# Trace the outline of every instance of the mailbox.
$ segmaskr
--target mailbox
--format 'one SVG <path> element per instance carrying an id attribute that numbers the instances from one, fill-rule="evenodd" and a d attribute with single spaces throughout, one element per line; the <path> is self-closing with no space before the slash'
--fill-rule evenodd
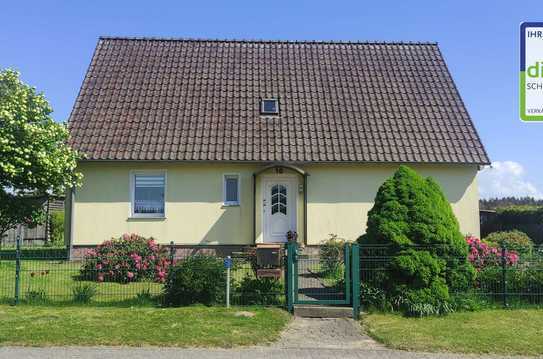
<path id="1" fill-rule="evenodd" d="M 267 245 L 265 246 L 257 246 L 256 252 L 257 266 L 259 268 L 277 268 L 281 267 L 281 245 Z"/>

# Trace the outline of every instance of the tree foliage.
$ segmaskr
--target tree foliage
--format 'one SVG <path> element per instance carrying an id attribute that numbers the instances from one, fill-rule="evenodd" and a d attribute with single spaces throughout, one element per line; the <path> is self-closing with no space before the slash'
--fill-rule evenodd
<path id="1" fill-rule="evenodd" d="M 0 230 L 4 231 L 20 223 L 32 220 L 37 221 L 44 218 L 38 213 L 42 210 L 40 201 L 34 199 L 51 194 L 63 194 L 66 189 L 79 184 L 82 176 L 76 170 L 78 154 L 67 145 L 68 131 L 65 125 L 57 123 L 50 116 L 52 109 L 45 97 L 34 88 L 22 82 L 18 72 L 11 70 L 0 71 L 0 194 L 3 202 L 0 206 Z"/>
<path id="2" fill-rule="evenodd" d="M 387 256 L 393 258 L 378 285 L 387 291 L 391 296 L 400 296 L 409 302 L 410 307 L 424 305 L 443 306 L 448 299 L 449 289 L 462 290 L 470 286 L 474 279 L 475 271 L 467 260 L 468 248 L 449 203 L 438 184 L 431 178 L 423 178 L 413 170 L 402 165 L 393 176 L 385 181 L 378 191 L 373 208 L 369 211 L 366 232 L 359 240 L 362 245 L 384 245 Z"/>
<path id="3" fill-rule="evenodd" d="M 31 226 L 36 224 L 41 223 L 45 220 L 45 214 L 42 209 L 44 199 L 39 197 L 31 196 L 18 196 L 4 191 L 0 191 L 0 235 L 13 227 L 17 224 L 23 223 Z"/>
<path id="4" fill-rule="evenodd" d="M 515 206 L 543 206 L 543 199 L 534 199 L 536 198 L 525 196 L 527 197 L 506 197 L 500 198 L 480 199 L 480 208 L 487 210 L 495 210 L 499 208 Z"/>

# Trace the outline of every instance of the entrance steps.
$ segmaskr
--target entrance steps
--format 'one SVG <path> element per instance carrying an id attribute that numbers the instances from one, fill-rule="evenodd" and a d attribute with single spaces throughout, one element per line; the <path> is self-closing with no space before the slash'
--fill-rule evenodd
<path id="1" fill-rule="evenodd" d="M 350 307 L 326 306 L 318 305 L 294 305 L 294 315 L 298 317 L 315 318 L 353 318 L 353 309 Z"/>

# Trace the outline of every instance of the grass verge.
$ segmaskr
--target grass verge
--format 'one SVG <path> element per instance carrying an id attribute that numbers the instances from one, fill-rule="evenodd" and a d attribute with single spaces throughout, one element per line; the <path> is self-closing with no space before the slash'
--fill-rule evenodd
<path id="1" fill-rule="evenodd" d="M 477 312 L 467 312 L 455 313 L 442 317 L 408 318 L 395 314 L 371 314 L 364 316 L 362 323 L 367 333 L 375 339 L 392 348 L 405 350 L 435 352 L 439 351 L 480 354 L 523 355 L 543 355 L 543 310 L 532 309 L 524 310 L 488 310 Z"/>
<path id="2" fill-rule="evenodd" d="M 238 309 L 234 308 L 193 306 L 180 308 L 97 308 L 80 306 L 66 307 L 50 307 L 22 305 L 17 307 L 0 305 L 0 345 L 43 346 L 84 345 L 133 346 L 211 347 L 227 347 L 260 344 L 276 340 L 289 319 L 288 313 L 279 309 L 254 307 L 242 309 L 256 314 L 253 317 L 235 316 Z"/>

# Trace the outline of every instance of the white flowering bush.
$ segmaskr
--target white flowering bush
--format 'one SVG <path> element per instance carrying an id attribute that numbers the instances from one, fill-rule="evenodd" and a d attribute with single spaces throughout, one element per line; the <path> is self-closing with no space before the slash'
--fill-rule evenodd
<path id="1" fill-rule="evenodd" d="M 54 121 L 51 115 L 52 109 L 44 95 L 21 81 L 19 73 L 12 70 L 0 71 L 0 230 L 0 234 L 20 223 L 38 221 L 44 216 L 40 216 L 41 205 L 40 201 L 29 201 L 28 198 L 35 198 L 51 194 L 63 194 L 67 189 L 80 184 L 82 175 L 76 171 L 77 161 L 80 157 L 77 152 L 71 149 L 67 143 L 69 134 L 65 125 Z"/>

